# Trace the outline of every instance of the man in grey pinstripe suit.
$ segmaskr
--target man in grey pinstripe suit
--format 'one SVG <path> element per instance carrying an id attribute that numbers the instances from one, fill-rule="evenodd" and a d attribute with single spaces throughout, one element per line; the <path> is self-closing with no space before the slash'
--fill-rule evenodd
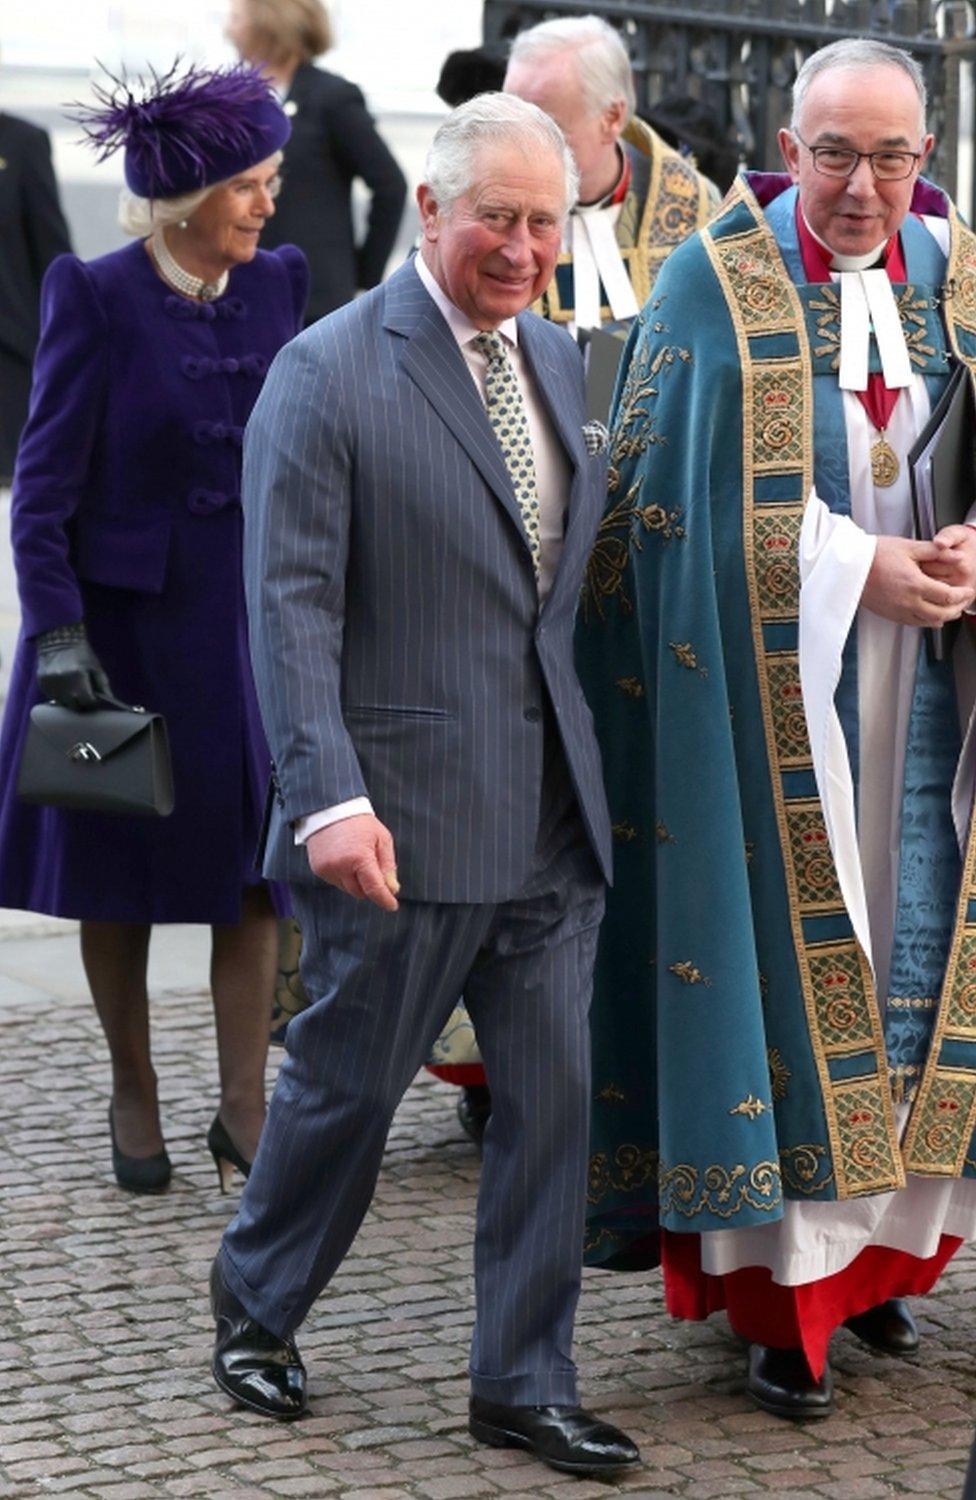
<path id="1" fill-rule="evenodd" d="M 524 310 L 550 279 L 576 175 L 558 128 L 531 104 L 490 94 L 457 109 L 438 130 L 418 198 L 424 231 L 420 255 L 380 288 L 307 330 L 276 358 L 248 428 L 245 446 L 246 580 L 256 681 L 276 766 L 265 872 L 290 879 L 305 941 L 302 975 L 314 1003 L 288 1025 L 287 1050 L 253 1170 L 212 1272 L 216 1382 L 243 1405 L 285 1419 L 305 1410 L 305 1373 L 291 1337 L 342 1260 L 369 1205 L 393 1111 L 463 989 L 476 1025 L 496 1104 L 486 1139 L 475 1248 L 477 1315 L 471 1358 L 471 1431 L 481 1442 L 524 1447 L 567 1473 L 607 1473 L 640 1461 L 629 1438 L 579 1409 L 571 1344 L 580 1275 L 589 1110 L 588 1013 L 593 958 L 609 856 L 609 826 L 596 743 L 571 658 L 574 605 L 603 504 L 606 464 L 585 442 L 581 359 L 567 335 Z"/>

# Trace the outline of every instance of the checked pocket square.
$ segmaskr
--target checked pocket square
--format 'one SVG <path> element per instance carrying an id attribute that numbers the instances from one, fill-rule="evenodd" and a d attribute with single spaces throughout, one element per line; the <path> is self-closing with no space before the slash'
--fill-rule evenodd
<path id="1" fill-rule="evenodd" d="M 606 449 L 609 443 L 609 432 L 606 426 L 600 421 L 592 418 L 582 425 L 582 433 L 587 451 L 590 456 L 597 456 Z"/>

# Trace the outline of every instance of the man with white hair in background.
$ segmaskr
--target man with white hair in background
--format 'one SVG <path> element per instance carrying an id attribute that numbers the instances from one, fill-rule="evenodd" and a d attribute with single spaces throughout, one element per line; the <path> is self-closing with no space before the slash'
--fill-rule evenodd
<path id="1" fill-rule="evenodd" d="M 593 1011 L 595 1109 L 588 1237 L 592 1261 L 628 1267 L 653 1257 L 658 1225 L 668 1311 L 695 1320 L 721 1307 L 749 1345 L 748 1395 L 767 1412 L 793 1419 L 825 1418 L 834 1406 L 827 1346 L 842 1324 L 873 1350 L 908 1355 L 920 1339 L 904 1297 L 929 1292 L 962 1240 L 976 1238 L 976 878 L 974 654 L 972 625 L 952 626 L 976 597 L 976 509 L 965 484 L 929 535 L 914 532 L 909 455 L 953 376 L 964 414 L 956 453 L 972 461 L 972 383 L 976 368 L 976 240 L 944 192 L 921 174 L 935 142 L 926 127 L 924 77 L 911 55 L 874 39 L 842 39 L 809 56 L 796 76 L 791 123 L 779 133 L 786 173 L 743 173 L 710 225 L 674 252 L 630 338 L 611 439 L 611 493 L 582 599 L 578 659 L 601 739 L 616 843 L 615 876 L 600 944 Z"/>
<path id="2" fill-rule="evenodd" d="M 626 329 L 650 294 L 660 266 L 672 249 L 705 223 L 718 204 L 718 189 L 635 114 L 635 88 L 628 54 L 618 31 L 598 16 L 586 15 L 545 21 L 515 36 L 503 89 L 543 108 L 559 125 L 573 153 L 580 176 L 579 202 L 570 216 L 554 278 L 534 308 L 544 316 L 580 331 L 600 326 Z"/>
<path id="3" fill-rule="evenodd" d="M 580 1283 L 589 1109 L 587 1004 L 609 852 L 609 826 L 593 729 L 571 662 L 575 603 L 605 494 L 605 461 L 584 422 L 582 361 L 567 337 L 525 310 L 549 282 L 577 182 L 572 158 L 550 117 L 521 100 L 490 93 L 452 112 L 437 131 L 419 192 L 422 248 L 388 283 L 309 328 L 276 359 L 245 438 L 246 576 L 256 683 L 276 767 L 266 867 L 289 879 L 304 940 L 302 974 L 313 1003 L 288 1024 L 286 1052 L 250 1178 L 213 1268 L 216 1381 L 242 1405 L 284 1419 L 305 1409 L 305 1373 L 291 1336 L 346 1255 L 372 1196 L 392 1115 L 462 989 L 477 1023 L 495 1100 L 479 1197 L 475 1253 L 477 1316 L 471 1359 L 470 1432 L 484 1444 L 522 1447 L 564 1473 L 609 1474 L 640 1462 L 631 1440 L 578 1407 L 571 1338 Z"/>

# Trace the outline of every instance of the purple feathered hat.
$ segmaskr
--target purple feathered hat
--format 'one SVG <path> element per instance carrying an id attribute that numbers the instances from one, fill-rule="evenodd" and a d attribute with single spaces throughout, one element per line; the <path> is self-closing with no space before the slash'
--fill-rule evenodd
<path id="1" fill-rule="evenodd" d="M 148 79 L 131 80 L 110 76 L 110 85 L 95 85 L 96 106 L 78 106 L 71 117 L 81 124 L 90 142 L 98 149 L 100 162 L 124 146 L 124 178 L 132 193 L 151 200 L 178 197 L 230 178 L 272 155 L 286 143 L 292 128 L 271 87 L 260 71 L 245 62 L 224 69 L 206 70 L 191 67 L 181 73 L 179 60 L 162 76 L 151 69 Z"/>

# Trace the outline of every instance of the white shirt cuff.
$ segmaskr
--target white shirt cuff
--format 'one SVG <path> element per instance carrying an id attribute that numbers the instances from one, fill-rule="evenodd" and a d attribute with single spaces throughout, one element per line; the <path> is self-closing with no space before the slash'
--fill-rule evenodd
<path id="1" fill-rule="evenodd" d="M 324 828 L 350 817 L 373 814 L 373 808 L 369 798 L 364 796 L 360 796 L 295 820 L 294 825 L 294 844 L 303 847 L 311 835 Z"/>

